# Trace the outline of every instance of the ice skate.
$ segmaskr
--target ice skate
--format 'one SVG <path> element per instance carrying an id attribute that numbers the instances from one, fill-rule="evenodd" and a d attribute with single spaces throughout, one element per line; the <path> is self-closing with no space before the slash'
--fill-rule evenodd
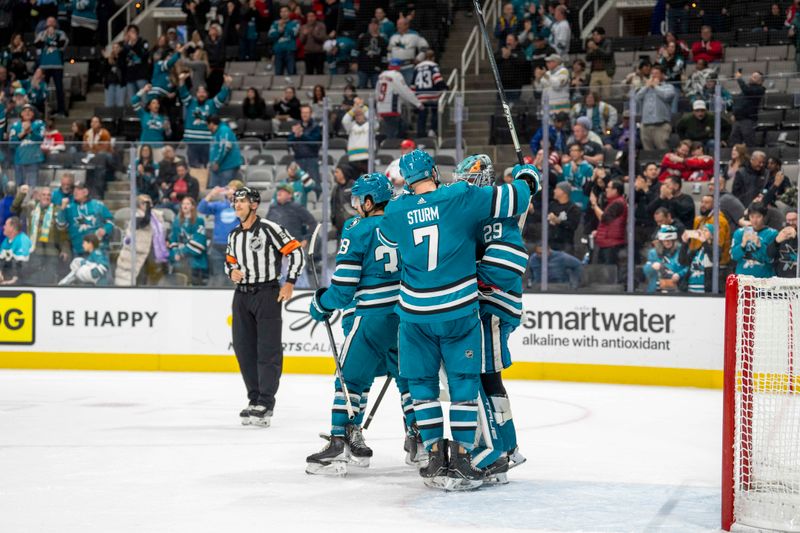
<path id="1" fill-rule="evenodd" d="M 493 463 L 484 469 L 483 468 L 484 480 L 484 485 L 494 485 L 507 484 L 508 482 L 507 473 L 509 469 L 509 461 L 508 457 L 504 456 L 499 458 Z"/>
<path id="2" fill-rule="evenodd" d="M 429 457 L 427 464 L 419 469 L 420 476 L 423 477 L 423 481 L 426 486 L 439 489 L 446 489 L 448 482 L 447 474 L 448 466 L 447 452 L 448 448 L 448 444 L 446 439 L 441 439 L 433 445 L 428 455 Z"/>
<path id="3" fill-rule="evenodd" d="M 450 442 L 450 459 L 448 464 L 447 477 L 447 484 L 444 490 L 453 491 L 471 490 L 479 488 L 483 483 L 484 474 L 482 470 L 477 468 L 472 465 L 469 452 L 461 450 L 460 444 L 456 442 Z"/>
<path id="4" fill-rule="evenodd" d="M 256 407 L 255 404 L 249 404 L 239 413 L 241 424 L 245 426 L 251 425 L 250 416 L 250 411 Z"/>
<path id="5" fill-rule="evenodd" d="M 307 462 L 306 473 L 317 475 L 345 476 L 347 472 L 347 463 L 349 460 L 349 454 L 346 442 L 344 437 L 336 436 L 324 436 L 329 441 L 321 451 L 307 457 Z"/>
<path id="6" fill-rule="evenodd" d="M 508 452 L 509 469 L 517 467 L 526 462 L 527 459 L 519 452 L 519 447 L 517 446 L 512 450 Z"/>
<path id="7" fill-rule="evenodd" d="M 422 467 L 426 465 L 428 461 L 428 453 L 423 445 L 418 431 L 412 429 L 412 432 L 406 434 L 404 445 L 404 449 L 406 452 L 405 463 L 412 466 Z"/>
<path id="8" fill-rule="evenodd" d="M 261 405 L 257 405 L 249 411 L 250 425 L 261 427 L 269 427 L 271 423 L 272 411 Z"/>
<path id="9" fill-rule="evenodd" d="M 373 453 L 372 449 L 367 446 L 364 440 L 361 428 L 353 424 L 350 424 L 345 427 L 346 433 L 346 441 L 349 449 L 350 463 L 359 467 L 368 467 Z"/>

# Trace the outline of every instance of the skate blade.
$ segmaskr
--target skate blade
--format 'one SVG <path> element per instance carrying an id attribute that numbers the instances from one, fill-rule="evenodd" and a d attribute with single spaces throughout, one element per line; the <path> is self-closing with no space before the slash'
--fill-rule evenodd
<path id="1" fill-rule="evenodd" d="M 513 457 L 509 457 L 509 463 L 508 468 L 509 470 L 513 468 L 515 468 L 525 463 L 527 460 L 525 457 L 518 454 L 515 455 L 517 456 Z M 515 457 L 518 457 L 518 461 Z"/>
<path id="2" fill-rule="evenodd" d="M 307 474 L 328 476 L 335 477 L 344 477 L 347 473 L 347 463 L 343 461 L 334 461 L 328 464 L 308 463 L 305 470 Z"/>
<path id="3" fill-rule="evenodd" d="M 249 425 L 266 428 L 266 427 L 270 427 L 271 423 L 271 419 L 269 417 L 265 418 L 250 417 Z"/>
<path id="4" fill-rule="evenodd" d="M 454 492 L 461 491 L 475 490 L 483 485 L 483 480 L 471 480 L 460 478 L 452 478 L 448 477 L 446 483 L 445 490 Z"/>
<path id="5" fill-rule="evenodd" d="M 423 482 L 427 487 L 436 489 L 441 490 L 447 490 L 448 482 L 449 478 L 445 476 L 436 476 L 428 478 L 423 478 Z"/>
<path id="6" fill-rule="evenodd" d="M 503 485 L 509 483 L 508 478 L 506 473 L 498 473 L 487 476 L 484 480 L 484 485 Z"/>
<path id="7" fill-rule="evenodd" d="M 349 459 L 349 464 L 356 467 L 361 468 L 365 468 L 369 467 L 370 463 L 370 457 L 358 458 L 351 455 Z"/>
<path id="8" fill-rule="evenodd" d="M 241 425 L 246 426 L 248 426 L 252 424 L 250 418 L 250 417 L 240 417 Z"/>
<path id="9" fill-rule="evenodd" d="M 407 452 L 405 456 L 405 462 L 408 466 L 419 467 L 421 466 L 417 460 L 416 457 L 412 457 L 411 453 Z"/>

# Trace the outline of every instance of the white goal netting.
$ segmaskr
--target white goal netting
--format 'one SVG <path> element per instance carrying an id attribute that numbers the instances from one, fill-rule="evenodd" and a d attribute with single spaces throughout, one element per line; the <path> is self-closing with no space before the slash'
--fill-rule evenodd
<path id="1" fill-rule="evenodd" d="M 798 376 L 798 339 L 800 335 L 800 279 L 762 279 L 739 277 L 736 335 L 736 365 L 734 456 L 734 514 L 736 523 L 756 527 L 800 532 L 800 393 L 800 380 Z"/>

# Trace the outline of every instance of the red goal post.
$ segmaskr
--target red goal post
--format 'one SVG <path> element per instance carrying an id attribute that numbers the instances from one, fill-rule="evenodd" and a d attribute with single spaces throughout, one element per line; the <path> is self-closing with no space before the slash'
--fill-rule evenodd
<path id="1" fill-rule="evenodd" d="M 796 372 L 795 361 L 798 345 L 797 330 L 800 325 L 800 279 L 773 278 L 762 279 L 745 276 L 729 276 L 726 287 L 724 365 L 722 479 L 722 528 L 727 531 L 734 525 L 794 532 L 800 532 L 800 393 L 800 382 Z"/>

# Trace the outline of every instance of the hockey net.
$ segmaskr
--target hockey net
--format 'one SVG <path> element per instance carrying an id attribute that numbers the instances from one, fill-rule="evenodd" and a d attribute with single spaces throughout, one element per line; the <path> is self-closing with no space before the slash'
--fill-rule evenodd
<path id="1" fill-rule="evenodd" d="M 761 279 L 744 276 L 731 276 L 727 283 L 726 302 L 725 376 L 723 439 L 722 520 L 723 529 L 729 530 L 733 524 L 784 531 L 800 532 L 800 393 L 800 386 L 796 366 L 800 328 L 800 279 Z"/>

